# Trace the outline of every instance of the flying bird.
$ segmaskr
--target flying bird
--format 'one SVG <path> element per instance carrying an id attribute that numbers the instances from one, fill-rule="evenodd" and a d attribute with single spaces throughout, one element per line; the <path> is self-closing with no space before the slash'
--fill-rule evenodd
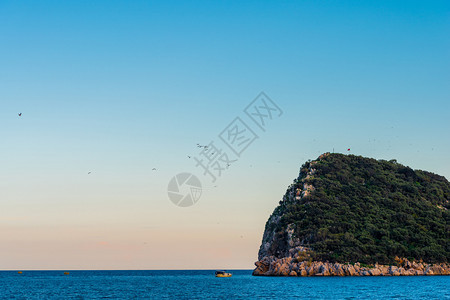
<path id="1" fill-rule="evenodd" d="M 88 174 L 91 174 L 91 172 L 88 172 Z"/>
<path id="2" fill-rule="evenodd" d="M 155 168 L 151 169 L 154 171 L 157 169 Z"/>
<path id="3" fill-rule="evenodd" d="M 19 118 L 21 115 L 22 117 L 22 113 L 18 113 Z"/>

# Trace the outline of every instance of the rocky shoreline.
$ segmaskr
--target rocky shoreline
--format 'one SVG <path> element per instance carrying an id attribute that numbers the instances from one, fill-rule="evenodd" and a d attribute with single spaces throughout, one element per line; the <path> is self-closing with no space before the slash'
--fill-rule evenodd
<path id="1" fill-rule="evenodd" d="M 256 268 L 253 272 L 253 276 L 296 276 L 300 277 L 313 276 L 406 276 L 429 275 L 450 275 L 450 264 L 446 263 L 436 264 L 429 264 L 421 262 L 411 262 L 405 258 L 401 259 L 397 257 L 396 261 L 396 265 L 381 265 L 377 264 L 366 266 L 359 263 L 352 264 L 348 263 L 333 263 L 317 261 L 299 261 L 291 257 L 279 258 L 272 256 L 265 256 L 262 260 L 255 262 Z"/>

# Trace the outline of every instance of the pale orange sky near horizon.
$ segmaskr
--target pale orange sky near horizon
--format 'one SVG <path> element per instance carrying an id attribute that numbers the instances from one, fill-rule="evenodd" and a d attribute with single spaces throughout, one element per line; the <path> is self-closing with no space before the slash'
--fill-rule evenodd
<path id="1" fill-rule="evenodd" d="M 149 199 L 133 196 L 123 199 L 111 197 L 106 203 L 88 199 L 67 209 L 67 204 L 57 203 L 57 198 L 45 200 L 49 205 L 45 213 L 37 207 L 43 204 L 43 200 L 39 201 L 39 205 L 28 203 L 27 208 L 20 208 L 21 212 L 28 211 L 28 218 L 1 218 L 2 224 L 0 255 L 0 265 L 4 269 L 182 269 L 251 268 L 256 258 L 265 222 L 270 213 L 266 210 L 266 215 L 260 213 L 266 203 L 261 202 L 261 207 L 253 208 L 249 205 L 241 202 L 245 197 L 265 197 L 256 188 L 254 192 L 238 189 L 220 196 L 222 190 L 220 186 L 216 189 L 205 190 L 201 200 L 194 207 L 180 208 L 171 203 L 163 191 L 156 206 Z M 10 214 L 20 214 L 11 207 Z M 63 210 L 66 214 L 57 214 Z"/>

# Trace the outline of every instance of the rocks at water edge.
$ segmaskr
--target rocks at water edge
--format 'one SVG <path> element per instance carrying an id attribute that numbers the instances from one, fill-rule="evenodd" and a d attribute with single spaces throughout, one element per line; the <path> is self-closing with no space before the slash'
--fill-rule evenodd
<path id="1" fill-rule="evenodd" d="M 298 261 L 292 257 L 278 258 L 271 256 L 267 256 L 255 263 L 256 267 L 252 274 L 256 276 L 296 276 L 300 277 L 311 276 L 405 276 L 428 275 L 450 275 L 450 264 L 446 263 L 436 264 L 428 264 L 421 262 L 411 262 L 405 258 L 398 260 L 398 265 L 380 265 L 378 264 L 363 266 L 359 263 L 352 264 L 348 263 L 333 263 L 317 261 Z"/>

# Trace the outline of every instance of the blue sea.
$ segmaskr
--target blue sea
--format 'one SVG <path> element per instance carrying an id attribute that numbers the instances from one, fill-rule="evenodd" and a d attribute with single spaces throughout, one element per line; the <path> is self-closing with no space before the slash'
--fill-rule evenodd
<path id="1" fill-rule="evenodd" d="M 0 298 L 5 299 L 292 299 L 296 298 L 305 299 L 360 299 L 364 298 L 379 299 L 393 298 L 398 299 L 450 299 L 450 276 L 369 277 L 251 277 L 252 270 L 228 270 L 234 274 L 231 278 L 214 278 L 214 270 L 176 270 L 160 271 L 69 271 L 70 275 L 64 275 L 64 271 L 23 271 L 22 275 L 15 271 L 0 271 Z"/>

